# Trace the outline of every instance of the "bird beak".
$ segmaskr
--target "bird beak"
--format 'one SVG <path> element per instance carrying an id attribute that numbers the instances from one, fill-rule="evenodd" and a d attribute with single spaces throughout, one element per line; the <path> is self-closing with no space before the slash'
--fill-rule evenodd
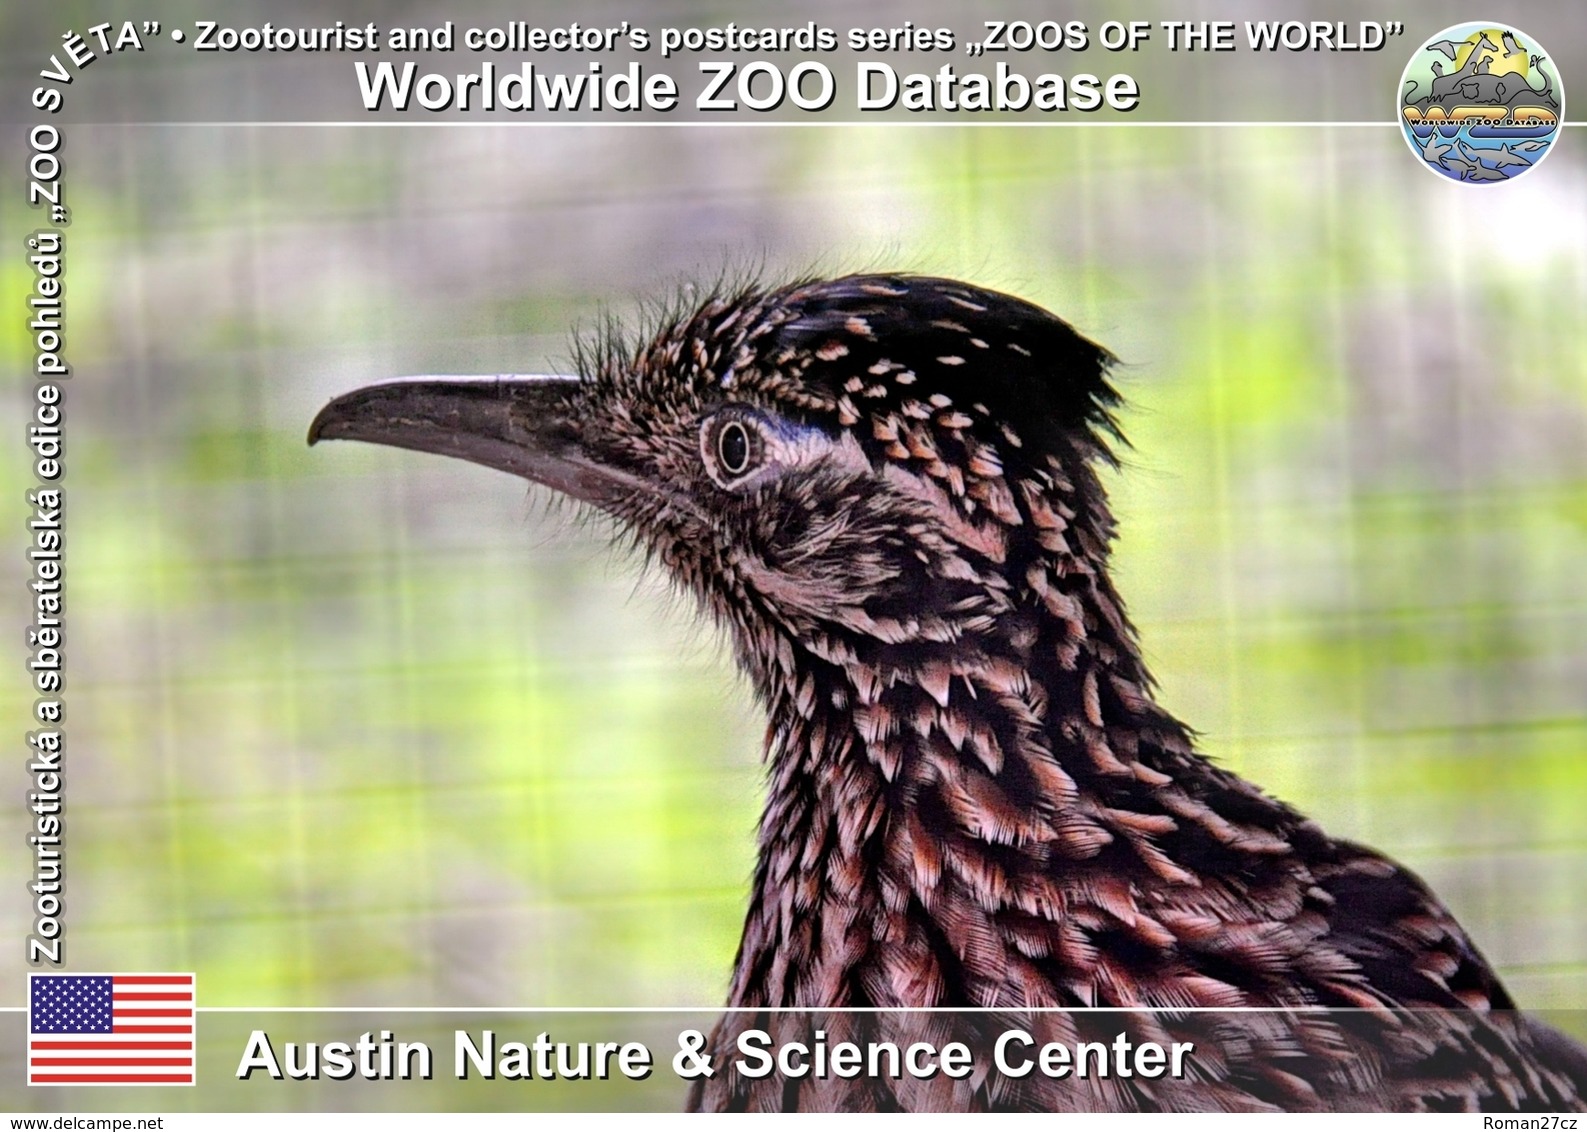
<path id="1" fill-rule="evenodd" d="M 351 439 L 456 457 L 526 478 L 601 507 L 632 486 L 627 476 L 592 459 L 579 443 L 575 399 L 581 379 L 567 376 L 504 375 L 492 377 L 429 376 L 399 379 L 371 385 L 335 398 L 320 411 L 309 428 L 308 444 L 327 439 Z"/>

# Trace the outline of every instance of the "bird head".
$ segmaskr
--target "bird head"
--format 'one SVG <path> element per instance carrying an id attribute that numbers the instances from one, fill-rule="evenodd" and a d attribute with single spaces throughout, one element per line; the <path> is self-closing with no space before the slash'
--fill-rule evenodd
<path id="1" fill-rule="evenodd" d="M 1092 464 L 1108 457 L 1116 395 L 1106 379 L 1110 355 L 1050 313 L 1019 299 L 943 279 L 887 275 L 860 275 L 714 296 L 665 324 L 637 349 L 609 341 L 580 351 L 578 377 L 413 378 L 373 385 L 335 399 L 315 418 L 308 439 L 354 439 L 461 457 L 544 485 L 612 514 L 674 576 L 731 626 L 751 671 L 788 666 L 787 649 L 796 644 L 837 665 L 862 656 L 916 664 L 995 629 L 1020 634 L 1021 603 L 1040 588 L 1050 611 L 1071 609 L 1064 590 L 1096 582 L 1112 530 Z"/>

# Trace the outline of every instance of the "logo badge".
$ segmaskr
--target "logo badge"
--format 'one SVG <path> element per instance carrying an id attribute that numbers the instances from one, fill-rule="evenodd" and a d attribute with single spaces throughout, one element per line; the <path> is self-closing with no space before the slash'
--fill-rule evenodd
<path id="1" fill-rule="evenodd" d="M 1481 21 L 1459 24 L 1435 34 L 1414 53 L 1401 78 L 1400 121 L 1405 138 L 1419 162 L 1433 173 L 1464 183 L 1489 184 L 1506 182 L 1532 169 L 1556 142 L 1564 114 L 1564 93 L 1552 59 L 1534 39 L 1508 25 Z"/>

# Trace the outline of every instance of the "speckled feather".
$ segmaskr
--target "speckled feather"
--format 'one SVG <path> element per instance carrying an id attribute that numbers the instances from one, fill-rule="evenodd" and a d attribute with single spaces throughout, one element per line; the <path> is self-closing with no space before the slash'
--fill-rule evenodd
<path id="1" fill-rule="evenodd" d="M 722 622 L 767 713 L 768 793 L 750 902 L 725 1016 L 711 1040 L 724 1067 L 744 1027 L 803 1037 L 818 1024 L 810 1016 L 756 1012 L 779 1007 L 983 1007 L 998 1013 L 827 1015 L 828 1035 L 983 1040 L 1012 1023 L 1068 1034 L 1097 1015 L 1021 1015 L 1029 1007 L 1333 1007 L 1358 1011 L 1355 1027 L 1312 1013 L 1218 1016 L 1240 1033 L 1209 1050 L 1185 1081 L 1012 1080 L 983 1074 L 966 1081 L 748 1080 L 724 1070 L 693 1088 L 691 1106 L 709 1109 L 974 1109 L 1577 1108 L 1587 1087 L 1587 1053 L 1521 1015 L 1467 935 L 1416 876 L 1369 850 L 1331 837 L 1297 812 L 1197 754 L 1189 730 L 1160 708 L 1107 564 L 1114 526 L 1095 470 L 1118 441 L 1109 354 L 1046 311 L 1018 299 L 943 279 L 869 274 L 712 296 L 632 350 L 611 343 L 587 353 L 571 416 L 582 452 L 637 486 L 607 504 L 641 545 Z M 1138 1021 L 1176 1034 L 1206 1015 L 1162 1013 Z"/>
<path id="2" fill-rule="evenodd" d="M 604 358 L 584 417 L 605 433 L 618 405 L 625 431 L 607 441 L 644 476 L 675 477 L 698 502 L 706 521 L 642 499 L 629 517 L 660 560 L 731 628 L 740 659 L 768 711 L 769 790 L 748 917 L 730 991 L 731 1006 L 1300 1006 L 1441 1008 L 1420 1074 L 1414 1064 L 1361 1074 L 1373 1055 L 1333 1035 L 1307 1037 L 1299 1067 L 1266 1073 L 1260 1056 L 1227 1078 L 1138 1085 L 1103 1096 L 1073 1082 L 1021 1082 L 1005 1095 L 938 1084 L 949 1107 L 1548 1107 L 1579 1104 L 1579 1084 L 1548 1065 L 1486 961 L 1417 877 L 1366 849 L 1333 839 L 1304 817 L 1195 754 L 1188 730 L 1160 709 L 1106 564 L 1113 526 L 1094 467 L 1117 437 L 1108 353 L 1031 303 L 943 279 L 859 275 L 710 299 L 633 355 Z M 861 460 L 835 453 L 740 493 L 700 481 L 697 422 L 733 403 L 821 430 L 858 448 Z M 694 1090 L 700 1108 L 912 1107 L 921 1100 L 870 1081 L 751 1082 L 724 1074 Z M 800 1031 L 808 1022 L 732 1014 L 716 1033 L 718 1050 L 750 1023 Z M 893 1020 L 918 1030 L 919 1014 Z"/>

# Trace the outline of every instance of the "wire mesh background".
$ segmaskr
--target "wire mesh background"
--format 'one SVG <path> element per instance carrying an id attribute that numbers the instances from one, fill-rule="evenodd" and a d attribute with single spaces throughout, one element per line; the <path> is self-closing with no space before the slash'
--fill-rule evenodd
<path id="1" fill-rule="evenodd" d="M 351 445 L 305 448 L 306 422 L 331 394 L 394 374 L 565 370 L 571 328 L 748 263 L 766 276 L 880 267 L 950 274 L 1042 302 L 1121 355 L 1131 452 L 1110 485 L 1122 525 L 1116 571 L 1168 706 L 1202 733 L 1204 750 L 1315 816 L 1334 834 L 1373 844 L 1417 869 L 1453 908 L 1524 1005 L 1587 1008 L 1587 349 L 1587 162 L 1574 132 L 1544 168 L 1499 191 L 1459 189 L 1417 169 L 1393 128 L 1013 129 L 316 129 L 154 126 L 75 129 L 72 138 L 70 469 L 69 959 L 73 967 L 196 969 L 207 1005 L 702 1005 L 721 1001 L 741 922 L 759 802 L 759 723 L 716 635 L 635 560 L 608 550 L 608 529 L 558 511 L 508 477 L 448 461 Z M 3 496 L 20 499 L 27 472 L 19 445 L 5 445 Z M 7 900 L 0 923 L 13 940 L 27 932 L 23 901 Z M 0 836 L 22 845 L 20 806 L 0 812 Z M 0 984 L 19 994 L 22 956 L 10 948 Z M 21 584 L 6 585 L 12 625 L 26 621 Z M 13 719 L 29 705 L 16 679 L 2 689 Z M 21 892 L 25 860 L 11 853 L 11 892 Z"/>

